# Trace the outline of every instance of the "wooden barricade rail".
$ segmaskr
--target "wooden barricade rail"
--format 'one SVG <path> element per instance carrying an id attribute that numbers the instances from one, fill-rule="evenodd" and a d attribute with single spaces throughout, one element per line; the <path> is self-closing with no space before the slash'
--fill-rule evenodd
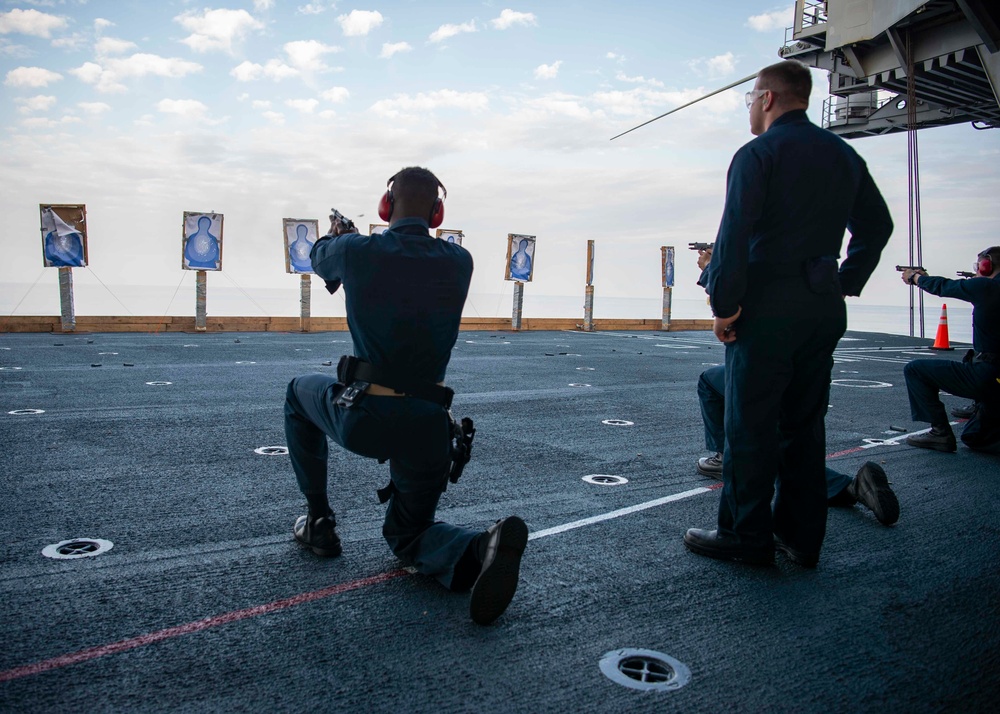
<path id="1" fill-rule="evenodd" d="M 130 332 L 196 332 L 194 316 L 84 316 L 76 315 L 76 330 L 68 333 Z M 208 316 L 205 332 L 303 332 L 300 317 L 278 317 Z M 46 316 L 0 316 L 0 333 L 64 333 L 59 315 Z M 609 319 L 594 319 L 594 331 L 662 331 L 661 319 Z M 525 317 L 520 330 L 552 331 L 584 329 L 582 319 Z M 460 329 L 464 331 L 510 331 L 513 325 L 510 318 L 467 317 L 462 319 Z M 309 319 L 308 332 L 348 331 L 346 317 L 313 317 Z M 669 331 L 711 331 L 712 319 L 673 319 Z"/>

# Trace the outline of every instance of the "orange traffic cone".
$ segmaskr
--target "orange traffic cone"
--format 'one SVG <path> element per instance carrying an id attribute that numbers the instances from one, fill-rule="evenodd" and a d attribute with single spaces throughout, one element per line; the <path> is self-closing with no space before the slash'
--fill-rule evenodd
<path id="1" fill-rule="evenodd" d="M 953 350 L 954 348 L 950 347 L 948 330 L 946 305 L 943 305 L 938 328 L 934 344 L 929 348 L 935 350 Z"/>

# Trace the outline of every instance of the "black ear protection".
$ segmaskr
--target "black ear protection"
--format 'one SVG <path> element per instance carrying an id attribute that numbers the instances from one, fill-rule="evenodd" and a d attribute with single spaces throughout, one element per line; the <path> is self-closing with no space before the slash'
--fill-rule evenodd
<path id="1" fill-rule="evenodd" d="M 387 184 L 387 190 L 380 199 L 378 206 L 378 215 L 384 221 L 389 222 L 393 211 L 394 203 L 394 198 L 392 192 L 392 185 L 398 174 L 398 172 L 388 179 Z M 433 229 L 438 227 L 443 223 L 444 215 L 444 200 L 447 196 L 447 190 L 443 184 L 435 177 L 438 186 L 444 194 L 440 197 L 436 198 L 428 218 L 429 227 Z"/>
<path id="2" fill-rule="evenodd" d="M 978 275 L 984 277 L 989 277 L 997 267 L 992 256 L 1000 253 L 1000 245 L 986 249 L 977 256 L 977 261 L 975 267 Z"/>

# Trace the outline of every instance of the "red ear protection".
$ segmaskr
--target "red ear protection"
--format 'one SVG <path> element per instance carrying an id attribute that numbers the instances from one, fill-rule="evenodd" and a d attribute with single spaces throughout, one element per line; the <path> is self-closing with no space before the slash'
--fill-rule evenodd
<path id="1" fill-rule="evenodd" d="M 976 267 L 978 275 L 984 277 L 988 277 L 994 272 L 995 266 L 990 253 L 995 249 L 989 249 L 977 255 L 977 263 Z"/>
<path id="2" fill-rule="evenodd" d="M 429 226 L 431 229 L 435 229 L 442 225 L 444 218 L 444 203 L 441 198 L 437 198 L 431 212 L 429 222 Z"/>
<path id="3" fill-rule="evenodd" d="M 378 216 L 384 221 L 389 222 L 392 213 L 394 200 L 390 189 L 386 191 L 380 199 L 378 205 Z"/>
<path id="4" fill-rule="evenodd" d="M 380 199 L 378 205 L 378 215 L 383 221 L 390 222 L 394 206 L 394 198 L 392 192 L 392 184 L 398 174 L 394 174 L 387 182 L 387 190 Z M 447 197 L 447 190 L 439 180 L 436 179 L 439 188 L 443 191 L 443 197 L 436 198 L 431 211 L 428 220 L 429 227 L 433 229 L 438 228 L 443 223 L 444 215 L 444 204 L 443 199 Z"/>

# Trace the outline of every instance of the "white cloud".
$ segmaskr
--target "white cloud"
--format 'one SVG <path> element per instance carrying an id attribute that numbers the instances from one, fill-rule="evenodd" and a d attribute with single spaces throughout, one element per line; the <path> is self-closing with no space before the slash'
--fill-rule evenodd
<path id="1" fill-rule="evenodd" d="M 559 60 L 550 65 L 546 65 L 544 64 L 537 67 L 534 71 L 534 77 L 537 79 L 553 79 L 557 77 L 562 61 Z"/>
<path id="2" fill-rule="evenodd" d="M 699 75 L 706 75 L 710 78 L 716 79 L 732 75 L 735 71 L 735 59 L 732 51 L 727 53 L 709 58 L 703 58 L 687 61 L 685 64 L 693 71 Z"/>
<path id="3" fill-rule="evenodd" d="M 0 54 L 13 58 L 24 59 L 34 56 L 35 53 L 25 46 L 16 44 L 7 40 L 4 38 L 0 38 Z"/>
<path id="4" fill-rule="evenodd" d="M 349 14 L 339 16 L 337 19 L 345 36 L 364 36 L 368 34 L 383 23 L 384 17 L 377 11 L 370 11 L 352 10 Z"/>
<path id="5" fill-rule="evenodd" d="M 588 120 L 601 113 L 600 111 L 595 112 L 584 105 L 579 97 L 566 94 L 553 94 L 526 101 L 519 109 L 518 113 L 523 119 L 533 115 L 536 120 L 541 115 L 566 117 L 579 120 Z"/>
<path id="6" fill-rule="evenodd" d="M 19 105 L 18 112 L 26 114 L 50 110 L 57 102 L 57 97 L 48 95 L 38 95 L 30 98 L 16 98 L 15 103 Z"/>
<path id="7" fill-rule="evenodd" d="M 278 125 L 283 125 L 285 121 L 284 115 L 279 112 L 267 111 L 262 113 L 263 117 L 273 124 Z"/>
<path id="8" fill-rule="evenodd" d="M 329 68 L 322 59 L 324 55 L 341 51 L 340 47 L 326 45 L 316 40 L 300 40 L 286 43 L 283 48 L 293 66 L 302 71 L 307 72 L 323 71 Z"/>
<path id="9" fill-rule="evenodd" d="M 648 84 L 648 85 L 662 88 L 665 85 L 660 81 L 653 78 L 648 79 L 642 76 L 630 77 L 619 71 L 616 76 L 616 79 L 623 82 L 638 84 Z"/>
<path id="10" fill-rule="evenodd" d="M 30 128 L 55 128 L 59 126 L 74 123 L 80 123 L 82 120 L 78 117 L 68 115 L 64 115 L 61 119 L 55 120 L 44 117 L 32 117 L 26 118 L 21 122 L 23 126 Z"/>
<path id="11" fill-rule="evenodd" d="M 205 104 L 197 100 L 185 99 L 178 100 L 170 99 L 162 99 L 156 106 L 161 113 L 172 114 L 180 116 L 184 118 L 199 120 L 204 119 L 207 112 L 208 108 Z"/>
<path id="12" fill-rule="evenodd" d="M 166 58 L 152 54 L 138 53 L 125 58 L 105 58 L 99 63 L 89 62 L 69 72 L 85 83 L 95 85 L 99 92 L 118 92 L 125 91 L 124 79 L 139 78 L 149 75 L 171 78 L 177 78 L 201 71 L 202 65 L 177 58 Z"/>
<path id="13" fill-rule="evenodd" d="M 77 105 L 80 109 L 89 114 L 98 115 L 111 110 L 111 106 L 102 102 L 79 102 Z"/>
<path id="14" fill-rule="evenodd" d="M 786 28 L 793 24 L 793 8 L 790 7 L 785 9 L 777 10 L 749 17 L 744 25 L 760 32 L 768 32 Z"/>
<path id="15" fill-rule="evenodd" d="M 311 114 L 319 104 L 318 100 L 312 98 L 307 99 L 289 99 L 285 101 L 286 105 L 302 113 Z"/>
<path id="16" fill-rule="evenodd" d="M 71 50 L 79 50 L 83 48 L 91 42 L 92 37 L 88 34 L 78 32 L 71 35 L 53 39 L 51 43 L 53 47 Z"/>
<path id="17" fill-rule="evenodd" d="M 371 110 L 378 114 L 391 118 L 407 111 L 427 112 L 443 108 L 460 109 L 473 112 L 479 112 L 484 110 L 488 107 L 489 101 L 486 93 L 476 92 L 460 92 L 452 90 L 440 90 L 435 92 L 425 93 L 420 93 L 414 96 L 400 94 L 390 99 L 381 100 L 372 105 Z"/>
<path id="18" fill-rule="evenodd" d="M 7 72 L 4 83 L 6 86 L 19 87 L 44 87 L 53 82 L 63 79 L 62 75 L 46 69 L 38 67 L 19 67 Z"/>
<path id="19" fill-rule="evenodd" d="M 490 21 L 497 30 L 505 30 L 515 24 L 530 25 L 537 25 L 536 16 L 532 13 L 517 12 L 510 9 L 503 9 L 500 16 Z"/>
<path id="20" fill-rule="evenodd" d="M 336 117 L 337 115 L 336 111 L 332 110 L 324 110 L 317 115 L 323 119 L 331 119 Z"/>
<path id="21" fill-rule="evenodd" d="M 446 24 L 441 26 L 429 36 L 429 41 L 435 43 L 443 41 L 458 34 L 476 32 L 477 28 L 474 20 L 461 24 L 462 25 Z"/>
<path id="22" fill-rule="evenodd" d="M 635 118 L 650 118 L 667 110 L 703 97 L 709 91 L 702 87 L 675 91 L 659 91 L 643 87 L 638 87 L 625 91 L 606 91 L 593 94 L 592 99 L 613 114 Z M 734 90 L 730 90 L 700 102 L 697 106 L 710 113 L 726 116 L 731 116 L 742 104 L 742 93 Z"/>
<path id="23" fill-rule="evenodd" d="M 97 41 L 94 47 L 95 52 L 99 57 L 102 56 L 122 54 L 138 46 L 135 43 L 128 41 L 115 38 L 105 37 Z"/>
<path id="24" fill-rule="evenodd" d="M 200 15 L 191 10 L 173 19 L 193 34 L 180 41 L 196 52 L 207 52 L 213 50 L 221 50 L 232 53 L 233 43 L 242 40 L 250 31 L 264 29 L 264 24 L 252 17 L 246 10 L 214 9 L 216 10 L 206 10 Z"/>
<path id="25" fill-rule="evenodd" d="M 296 11 L 300 14 L 309 15 L 314 15 L 319 14 L 325 11 L 326 7 L 317 3 L 310 3 L 298 7 Z"/>
<path id="26" fill-rule="evenodd" d="M 254 9 L 259 12 L 269 10 L 274 6 L 274 0 L 254 0 Z"/>
<path id="27" fill-rule="evenodd" d="M 606 59 L 618 61 L 619 63 L 624 62 L 626 58 L 622 55 L 609 51 L 606 55 Z"/>
<path id="28" fill-rule="evenodd" d="M 727 53 L 710 58 L 707 63 L 710 76 L 715 77 L 722 77 L 735 73 L 735 67 L 734 56 L 732 52 Z"/>
<path id="29" fill-rule="evenodd" d="M 95 31 L 100 32 L 110 27 L 115 26 L 115 23 L 103 18 L 96 18 L 93 23 Z"/>
<path id="30" fill-rule="evenodd" d="M 239 81 L 252 81 L 263 78 L 279 81 L 286 78 L 299 75 L 299 70 L 273 58 L 263 65 L 245 61 L 229 72 Z"/>
<path id="31" fill-rule="evenodd" d="M 270 109 L 272 105 L 270 101 L 266 100 L 254 100 L 252 103 L 252 107 L 255 109 Z"/>
<path id="32" fill-rule="evenodd" d="M 66 27 L 68 23 L 66 18 L 48 14 L 32 9 L 25 10 L 21 9 L 14 9 L 6 13 L 0 13 L 0 34 L 17 33 L 46 38 L 50 38 L 52 30 L 58 30 Z"/>
<path id="33" fill-rule="evenodd" d="M 412 47 L 409 43 L 405 42 L 391 43 L 384 43 L 379 57 L 385 59 L 391 58 L 395 54 L 401 52 L 407 52 L 412 50 Z"/>
<path id="34" fill-rule="evenodd" d="M 245 101 L 250 97 L 249 93 L 245 92 L 243 92 L 237 96 L 237 100 L 241 102 Z"/>
<path id="35" fill-rule="evenodd" d="M 350 96 L 349 90 L 345 87 L 341 87 L 333 87 L 321 93 L 321 97 L 333 103 L 339 103 L 347 100 Z"/>

